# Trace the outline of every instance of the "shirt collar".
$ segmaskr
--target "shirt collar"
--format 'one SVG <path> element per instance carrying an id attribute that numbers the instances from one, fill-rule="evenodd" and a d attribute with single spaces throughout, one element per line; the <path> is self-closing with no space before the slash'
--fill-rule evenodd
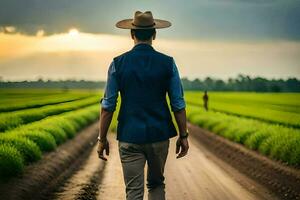
<path id="1" fill-rule="evenodd" d="M 144 43 L 138 43 L 140 44 L 136 44 L 132 49 L 133 50 L 154 50 L 154 49 L 151 45 Z"/>

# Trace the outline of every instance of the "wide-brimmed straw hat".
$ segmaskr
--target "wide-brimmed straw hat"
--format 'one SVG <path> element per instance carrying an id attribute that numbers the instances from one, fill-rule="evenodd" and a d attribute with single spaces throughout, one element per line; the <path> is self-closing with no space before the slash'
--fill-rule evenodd
<path id="1" fill-rule="evenodd" d="M 157 29 L 166 28 L 171 26 L 171 24 L 169 21 L 158 19 L 154 19 L 152 14 L 151 11 L 142 12 L 140 11 L 136 11 L 133 19 L 128 19 L 122 20 L 116 23 L 116 27 L 124 29 L 153 29 L 153 28 Z"/>

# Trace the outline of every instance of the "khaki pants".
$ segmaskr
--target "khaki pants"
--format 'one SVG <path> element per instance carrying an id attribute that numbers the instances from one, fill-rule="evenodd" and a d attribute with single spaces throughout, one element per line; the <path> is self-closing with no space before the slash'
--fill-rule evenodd
<path id="1" fill-rule="evenodd" d="M 148 166 L 147 177 L 148 200 L 165 200 L 164 168 L 168 153 L 169 143 L 169 139 L 164 141 L 146 144 L 135 144 L 123 142 L 118 142 L 119 149 L 119 153 L 122 165 L 125 184 L 126 186 L 126 200 L 142 200 L 144 195 L 144 169 L 146 161 Z"/>

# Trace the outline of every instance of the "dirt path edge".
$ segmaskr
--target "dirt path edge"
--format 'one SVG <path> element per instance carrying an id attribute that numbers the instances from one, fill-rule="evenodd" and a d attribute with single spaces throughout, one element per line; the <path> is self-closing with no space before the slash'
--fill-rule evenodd
<path id="1" fill-rule="evenodd" d="M 44 154 L 41 160 L 33 164 L 26 167 L 22 176 L 16 177 L 5 183 L 0 183 L 0 199 L 12 200 L 27 199 L 47 199 L 47 195 L 53 191 L 75 171 L 76 171 L 85 160 L 95 144 L 98 131 L 98 122 L 94 122 L 94 123 L 83 129 L 72 139 L 57 147 L 55 151 Z"/>
<path id="2" fill-rule="evenodd" d="M 276 161 L 274 161 L 262 155 L 255 151 L 248 149 L 241 144 L 235 143 L 213 133 L 194 125 L 189 123 L 188 126 L 192 136 L 199 142 L 205 146 L 208 150 L 218 157 L 240 172 L 264 186 L 279 197 L 281 199 L 287 200 L 290 199 L 300 199 L 300 170 L 292 167 L 290 167 Z"/>

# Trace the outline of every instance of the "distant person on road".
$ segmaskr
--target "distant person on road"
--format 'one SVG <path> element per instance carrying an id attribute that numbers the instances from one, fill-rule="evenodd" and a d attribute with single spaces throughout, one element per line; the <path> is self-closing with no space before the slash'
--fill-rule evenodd
<path id="1" fill-rule="evenodd" d="M 208 111 L 208 102 L 209 98 L 207 92 L 207 90 L 205 90 L 203 97 L 203 105 L 205 110 Z"/>
<path id="2" fill-rule="evenodd" d="M 121 160 L 126 190 L 126 200 L 142 200 L 144 195 L 144 170 L 146 162 L 148 166 L 147 177 L 148 200 L 165 200 L 165 195 L 164 170 L 169 148 L 169 139 L 176 136 L 177 132 L 173 123 L 171 115 L 166 98 L 167 93 L 170 100 L 171 109 L 174 113 L 179 130 L 179 136 L 176 143 L 176 147 L 177 159 L 187 155 L 189 149 L 186 116 L 185 103 L 182 85 L 177 67 L 173 58 L 157 51 L 152 46 L 152 42 L 156 37 L 156 29 L 165 28 L 172 26 L 170 22 L 164 20 L 154 19 L 150 11 L 144 12 L 137 11 L 134 15 L 134 19 L 128 19 L 120 21 L 115 25 L 119 28 L 126 29 L 131 29 L 131 37 L 134 42 L 134 47 L 121 55 L 114 58 L 108 70 L 108 76 L 100 117 L 100 131 L 98 139 L 98 154 L 100 159 L 107 160 L 104 154 L 104 150 L 109 156 L 109 143 L 107 139 L 107 133 L 115 110 L 119 91 L 121 96 L 121 104 L 118 116 L 117 135 L 119 154 Z"/>

